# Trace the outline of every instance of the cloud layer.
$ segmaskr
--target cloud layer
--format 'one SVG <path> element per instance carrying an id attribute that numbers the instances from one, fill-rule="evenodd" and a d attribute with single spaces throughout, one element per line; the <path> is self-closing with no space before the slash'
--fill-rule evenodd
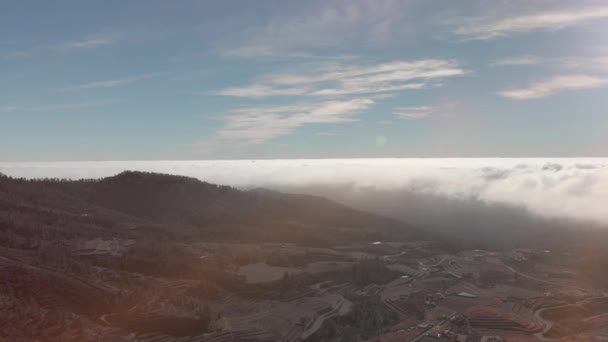
<path id="1" fill-rule="evenodd" d="M 15 176 L 38 177 L 94 178 L 113 175 L 124 170 L 150 171 L 191 176 L 202 180 L 244 188 L 264 186 L 277 188 L 293 186 L 300 187 L 326 186 L 347 184 L 355 190 L 366 191 L 370 189 L 389 192 L 402 191 L 443 196 L 447 198 L 474 199 L 490 203 L 500 203 L 522 206 L 539 215 L 549 217 L 567 217 L 598 222 L 608 224 L 608 212 L 605 207 L 608 202 L 608 158 L 528 158 L 502 159 L 489 159 L 334 159 L 318 160 L 162 161 L 28 163 L 0 163 L 0 172 Z M 319 120 L 327 120 L 327 116 L 319 109 Z"/>

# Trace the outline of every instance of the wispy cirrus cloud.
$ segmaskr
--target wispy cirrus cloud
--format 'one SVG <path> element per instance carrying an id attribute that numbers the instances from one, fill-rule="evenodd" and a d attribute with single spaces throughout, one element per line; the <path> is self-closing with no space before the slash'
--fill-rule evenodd
<path id="1" fill-rule="evenodd" d="M 554 63 L 560 66 L 568 68 L 587 69 L 595 69 L 599 70 L 608 71 L 608 56 L 596 56 L 594 57 L 564 57 L 555 59 Z"/>
<path id="2" fill-rule="evenodd" d="M 391 84 L 390 82 L 384 83 L 367 83 L 354 81 L 356 82 L 346 82 L 337 88 L 324 88 L 310 93 L 310 95 L 321 96 L 336 96 L 340 95 L 363 94 L 383 93 L 411 89 L 421 89 L 430 86 L 424 82 L 400 84 Z"/>
<path id="3" fill-rule="evenodd" d="M 371 81 L 376 82 L 399 81 L 405 81 L 416 79 L 442 77 L 461 75 L 468 71 L 462 69 L 456 61 L 441 59 L 422 59 L 412 61 L 402 60 L 385 63 L 364 66 L 352 65 L 332 65 L 318 72 L 302 74 L 281 74 L 272 76 L 270 80 L 272 83 L 284 85 L 307 84 L 331 81 L 337 81 L 344 80 L 348 82 Z"/>
<path id="4" fill-rule="evenodd" d="M 576 69 L 599 70 L 608 70 L 608 56 L 578 56 L 556 57 L 545 57 L 530 55 L 525 55 L 521 56 L 511 56 L 495 60 L 490 63 L 491 66 L 529 66 L 540 65 L 553 68 Z"/>
<path id="5" fill-rule="evenodd" d="M 216 95 L 251 98 L 260 98 L 274 96 L 305 95 L 310 92 L 310 88 L 306 87 L 278 87 L 262 84 L 254 84 L 254 85 L 242 87 L 231 87 L 220 90 L 214 93 Z"/>
<path id="6" fill-rule="evenodd" d="M 540 57 L 531 55 L 524 55 L 522 56 L 515 56 L 507 57 L 495 60 L 490 63 L 491 66 L 512 66 L 531 65 L 535 65 L 540 63 L 542 59 Z"/>
<path id="7" fill-rule="evenodd" d="M 356 115 L 366 110 L 377 101 L 393 96 L 399 91 L 437 86 L 445 78 L 463 75 L 469 72 L 460 66 L 456 61 L 436 59 L 424 59 L 412 61 L 398 61 L 361 65 L 339 63 L 327 64 L 307 72 L 287 73 L 274 73 L 263 76 L 258 81 L 246 86 L 226 88 L 212 93 L 216 95 L 250 98 L 262 98 L 276 96 L 295 96 L 305 98 L 315 98 L 314 102 L 301 102 L 295 105 L 283 106 L 255 107 L 235 110 L 227 113 L 225 125 L 197 146 L 203 151 L 212 151 L 229 146 L 237 150 L 246 149 L 266 143 L 278 137 L 293 133 L 297 128 L 307 124 L 342 123 L 354 121 Z M 318 98 L 334 98 L 327 102 Z M 423 114 L 418 107 L 420 119 Z"/>
<path id="8" fill-rule="evenodd" d="M 251 45 L 249 46 L 245 46 L 228 49 L 221 51 L 221 55 L 228 58 L 243 59 L 335 59 L 340 60 L 345 59 L 353 59 L 354 56 L 347 55 L 327 56 L 323 56 L 297 51 L 282 51 L 270 46 L 260 45 Z"/>
<path id="9" fill-rule="evenodd" d="M 278 137 L 290 134 L 299 127 L 310 124 L 332 124 L 356 121 L 356 116 L 374 104 L 374 100 L 369 98 L 356 98 L 342 101 L 327 101 L 312 103 L 304 103 L 282 106 L 267 106 L 238 109 L 231 112 L 224 118 L 225 124 L 211 136 L 197 144 L 197 148 L 204 153 L 211 154 L 220 150 L 230 153 L 239 152 L 268 142 Z"/>
<path id="10" fill-rule="evenodd" d="M 509 36 L 514 34 L 535 31 L 553 31 L 562 29 L 597 19 L 608 18 L 608 6 L 588 6 L 588 7 L 552 9 L 542 11 L 509 13 L 505 14 L 501 11 L 495 13 L 469 17 L 453 17 L 443 18 L 440 22 L 453 28 L 451 33 L 467 40 L 486 40 L 501 37 Z"/>
<path id="11" fill-rule="evenodd" d="M 54 45 L 54 48 L 59 50 L 72 49 L 86 49 L 109 45 L 115 44 L 120 40 L 120 36 L 116 34 L 108 34 L 106 35 L 97 35 L 89 36 L 79 40 L 70 41 Z"/>
<path id="12" fill-rule="evenodd" d="M 418 106 L 414 107 L 397 107 L 393 114 L 402 119 L 411 120 L 423 119 L 428 117 L 432 115 L 436 109 L 436 107 L 428 106 Z"/>
<path id="13" fill-rule="evenodd" d="M 334 64 L 328 67 L 322 67 L 307 73 L 273 74 L 263 77 L 261 81 L 244 87 L 233 87 L 220 90 L 213 94 L 217 95 L 255 98 L 285 95 L 330 96 L 383 93 L 409 89 L 418 89 L 438 84 L 439 79 L 462 75 L 469 72 L 454 61 L 438 59 L 424 59 L 412 61 L 398 61 L 369 65 L 354 65 Z"/>
<path id="14" fill-rule="evenodd" d="M 572 74 L 568 75 L 560 75 L 543 81 L 535 82 L 526 87 L 502 91 L 498 95 L 509 98 L 519 100 L 523 100 L 536 99 L 550 96 L 564 91 L 596 88 L 608 85 L 608 78 L 603 78 L 581 74 Z"/>
<path id="15" fill-rule="evenodd" d="M 410 12 L 406 10 L 414 4 L 397 0 L 335 0 L 337 1 L 307 2 L 302 2 L 290 13 L 270 13 L 270 17 L 264 24 L 245 27 L 241 35 L 243 37 L 235 43 L 235 47 L 222 49 L 222 54 L 227 57 L 234 58 L 303 57 L 308 58 L 310 54 L 301 52 L 317 48 L 324 49 L 355 41 L 359 44 L 377 44 L 388 41 L 405 23 L 404 16 Z"/>
<path id="16" fill-rule="evenodd" d="M 226 57 L 233 58 L 262 58 L 274 56 L 276 55 L 276 51 L 272 47 L 268 46 L 260 45 L 250 45 L 248 46 L 243 46 L 235 48 L 232 48 L 221 51 L 221 54 Z"/>
<path id="17" fill-rule="evenodd" d="M 277 49 L 269 46 L 256 45 L 255 45 L 226 49 L 219 52 L 223 57 L 235 59 L 247 59 L 270 60 L 290 60 L 294 59 L 305 60 L 331 60 L 344 61 L 357 59 L 360 57 L 356 55 L 341 54 L 333 55 L 318 54 L 299 51 L 286 51 Z"/>
<path id="18" fill-rule="evenodd" d="M 45 55 L 51 53 L 66 53 L 74 51 L 91 49 L 103 46 L 109 46 L 118 43 L 122 36 L 118 34 L 99 34 L 97 35 L 92 35 L 76 40 L 66 41 L 54 43 L 37 45 L 3 54 L 5 59 L 18 59 L 27 58 L 39 55 Z"/>
<path id="19" fill-rule="evenodd" d="M 136 76 L 118 79 L 106 80 L 80 84 L 71 85 L 54 89 L 55 91 L 60 92 L 68 92 L 75 91 L 98 88 L 108 88 L 137 82 L 145 80 L 154 78 L 165 73 L 161 72 L 157 72 L 155 73 L 148 73 Z"/>

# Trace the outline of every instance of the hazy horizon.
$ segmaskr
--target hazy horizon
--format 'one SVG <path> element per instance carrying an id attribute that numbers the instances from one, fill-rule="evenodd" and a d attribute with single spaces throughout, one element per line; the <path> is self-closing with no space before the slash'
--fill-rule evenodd
<path id="1" fill-rule="evenodd" d="M 231 340 L 264 342 L 541 341 L 608 341 L 608 71 L 608 0 L 255 0 L 7 1 L 0 9 L 0 341 L 221 342 Z"/>
<path id="2" fill-rule="evenodd" d="M 608 158 L 386 158 L 382 159 L 307 159 L 273 160 L 140 161 L 76 162 L 0 162 L 0 172 L 16 177 L 37 178 L 55 177 L 76 179 L 108 177 L 127 170 L 155 172 L 188 176 L 209 182 L 243 188 L 265 187 L 275 189 L 291 188 L 294 192 L 317 193 L 331 198 L 333 194 L 319 192 L 319 187 L 341 187 L 342 197 L 347 193 L 381 192 L 393 199 L 398 192 L 427 195 L 434 195 L 450 199 L 473 200 L 524 207 L 532 213 L 546 217 L 566 217 L 608 224 L 608 213 L 604 205 L 608 200 Z"/>

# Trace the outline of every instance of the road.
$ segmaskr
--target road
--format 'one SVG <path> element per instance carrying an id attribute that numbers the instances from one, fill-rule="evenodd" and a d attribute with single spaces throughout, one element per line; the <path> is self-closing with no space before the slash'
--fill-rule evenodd
<path id="1" fill-rule="evenodd" d="M 555 339 L 548 338 L 544 337 L 544 334 L 550 330 L 554 324 L 553 321 L 546 320 L 541 316 L 542 312 L 543 312 L 548 309 L 553 309 L 570 305 L 572 304 L 565 304 L 563 305 L 558 305 L 553 307 L 545 308 L 538 310 L 534 313 L 534 317 L 545 325 L 545 327 L 542 331 L 535 334 L 533 335 L 538 339 L 544 341 L 554 341 Z"/>
<path id="2" fill-rule="evenodd" d="M 549 309 L 555 309 L 563 307 L 572 306 L 579 306 L 584 304 L 589 301 L 596 299 L 603 299 L 608 297 L 608 293 L 605 293 L 601 296 L 591 297 L 579 301 L 573 304 L 561 304 L 554 306 L 540 309 L 535 312 L 534 315 L 537 319 L 545 324 L 544 330 L 538 333 L 534 334 L 535 337 L 543 341 L 556 341 L 562 339 L 555 339 L 544 337 L 544 334 L 549 331 L 552 327 L 554 323 L 552 321 L 546 320 L 541 316 L 543 312 Z"/>
<path id="3" fill-rule="evenodd" d="M 514 273 L 518 273 L 520 275 L 519 276 L 533 280 L 544 283 L 557 286 L 564 286 L 561 284 L 553 282 L 543 279 L 532 276 L 522 273 L 518 271 L 512 267 L 503 263 L 504 266 L 512 272 Z"/>
<path id="4" fill-rule="evenodd" d="M 443 327 L 446 323 L 451 321 L 456 315 L 456 313 L 454 313 L 448 317 L 444 318 L 441 322 L 437 324 L 432 326 L 421 334 L 410 340 L 410 342 L 416 342 L 420 340 L 426 336 L 429 333 L 435 329 L 439 327 Z"/>
<path id="5" fill-rule="evenodd" d="M 332 311 L 317 317 L 311 326 L 300 335 L 303 340 L 309 337 L 319 329 L 322 325 L 324 321 L 334 316 L 346 314 L 350 309 L 352 303 L 340 295 L 341 299 L 337 306 L 332 309 Z"/>

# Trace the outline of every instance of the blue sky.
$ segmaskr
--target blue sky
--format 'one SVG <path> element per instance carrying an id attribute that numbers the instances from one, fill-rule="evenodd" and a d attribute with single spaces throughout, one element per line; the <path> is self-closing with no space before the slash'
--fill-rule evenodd
<path id="1" fill-rule="evenodd" d="M 45 1 L 4 1 L 0 13 L 0 161 L 41 160 L 252 159 L 280 158 L 608 156 L 608 4 L 604 1 L 360 1 Z"/>

